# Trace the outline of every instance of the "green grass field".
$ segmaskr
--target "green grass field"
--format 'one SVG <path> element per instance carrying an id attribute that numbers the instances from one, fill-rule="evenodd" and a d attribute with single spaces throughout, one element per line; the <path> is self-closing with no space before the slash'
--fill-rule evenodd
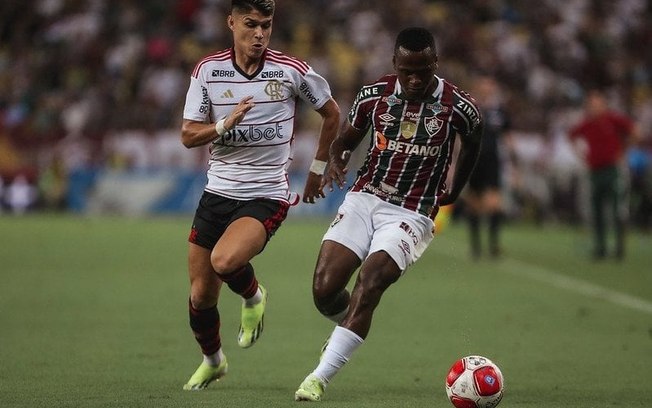
<path id="1" fill-rule="evenodd" d="M 190 218 L 135 219 L 31 216 L 17 219 L 5 216 L 0 221 L 0 407 L 298 407 L 292 398 L 296 387 L 317 362 L 320 346 L 333 327 L 312 306 L 310 284 L 319 241 L 329 221 L 289 219 L 262 255 L 253 260 L 258 276 L 270 291 L 265 333 L 255 347 L 241 351 L 236 343 L 240 301 L 231 292 L 224 292 L 220 303 L 223 345 L 230 362 L 230 375 L 204 392 L 185 392 L 180 389 L 201 359 L 187 324 L 186 239 Z M 551 226 L 540 229 L 526 225 L 509 225 L 504 232 L 505 257 L 499 261 L 472 262 L 467 256 L 466 230 L 454 224 L 437 236 L 423 258 L 387 293 L 376 314 L 370 337 L 328 387 L 323 407 L 450 407 L 444 392 L 444 374 L 456 358 L 469 354 L 484 354 L 499 364 L 507 381 L 502 407 L 652 407 L 652 236 L 637 234 L 631 236 L 629 257 L 622 263 L 612 261 L 596 264 L 588 261 L 588 232 Z"/>

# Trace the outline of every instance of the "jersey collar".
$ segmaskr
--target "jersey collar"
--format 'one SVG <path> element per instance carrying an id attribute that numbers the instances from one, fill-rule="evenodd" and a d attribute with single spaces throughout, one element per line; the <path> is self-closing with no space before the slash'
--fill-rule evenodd
<path id="1" fill-rule="evenodd" d="M 440 96 L 443 91 L 444 86 L 444 82 L 442 78 L 441 78 L 436 75 L 434 75 L 437 81 L 437 85 L 434 91 L 429 97 L 424 100 L 426 101 L 432 99 L 436 99 Z M 394 95 L 404 100 L 406 100 L 402 94 L 402 90 L 401 85 L 397 77 L 395 83 Z"/>
<path id="2" fill-rule="evenodd" d="M 248 80 L 252 80 L 254 78 L 259 75 L 259 74 L 263 69 L 265 65 L 266 57 L 268 50 L 269 49 L 265 49 L 260 59 L 258 67 L 255 72 L 250 75 L 246 73 L 236 64 L 235 55 L 235 49 L 232 47 L 230 51 L 232 64 L 235 70 Z"/>

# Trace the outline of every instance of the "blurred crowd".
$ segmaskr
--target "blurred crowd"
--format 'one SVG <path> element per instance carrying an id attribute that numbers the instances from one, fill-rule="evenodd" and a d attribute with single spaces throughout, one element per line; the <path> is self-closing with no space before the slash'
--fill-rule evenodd
<path id="1" fill-rule="evenodd" d="M 439 0 L 368 1 L 330 0 L 278 0 L 271 46 L 307 61 L 330 82 L 334 96 L 345 113 L 360 85 L 390 71 L 394 36 L 403 26 L 426 25 L 435 33 L 440 59 L 439 75 L 465 87 L 477 74 L 491 75 L 500 83 L 506 108 L 510 113 L 515 141 L 508 155 L 519 159 L 512 161 L 512 212 L 517 215 L 531 211 L 541 218 L 582 215 L 576 201 L 581 166 L 568 143 L 567 130 L 579 118 L 584 91 L 591 85 L 605 88 L 613 107 L 633 117 L 642 131 L 642 142 L 631 150 L 630 167 L 642 194 L 649 194 L 652 123 L 652 7 L 647 0 Z M 0 183 L 6 193 L 15 181 L 26 182 L 37 190 L 27 195 L 43 206 L 65 208 L 66 176 L 75 169 L 93 167 L 131 168 L 155 166 L 204 168 L 206 155 L 201 152 L 184 152 L 178 145 L 178 130 L 190 73 L 199 58 L 231 45 L 231 35 L 225 24 L 230 0 L 4 0 L 0 5 Z M 314 128 L 314 112 L 301 110 L 298 119 L 299 135 Z M 310 160 L 311 149 L 297 145 L 295 164 L 298 168 Z M 298 139 L 313 144 L 313 131 Z"/>

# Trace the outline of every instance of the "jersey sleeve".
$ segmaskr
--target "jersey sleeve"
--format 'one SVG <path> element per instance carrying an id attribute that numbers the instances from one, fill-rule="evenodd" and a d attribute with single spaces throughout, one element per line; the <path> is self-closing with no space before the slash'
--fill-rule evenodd
<path id="1" fill-rule="evenodd" d="M 190 84 L 186 95 L 186 99 L 183 114 L 184 119 L 206 123 L 210 122 L 210 111 L 211 105 L 207 87 L 202 81 L 200 76 L 196 77 L 191 75 Z"/>
<path id="2" fill-rule="evenodd" d="M 453 111 L 454 113 L 453 124 L 457 132 L 464 135 L 470 134 L 472 132 L 481 124 L 482 118 L 480 110 L 476 104 L 475 100 L 467 93 L 460 90 L 454 91 L 453 104 Z"/>
<path id="3" fill-rule="evenodd" d="M 327 81 L 310 67 L 309 67 L 305 75 L 300 78 L 298 92 L 300 98 L 312 106 L 316 110 L 321 108 L 327 101 L 331 99 L 331 90 Z"/>
<path id="4" fill-rule="evenodd" d="M 371 125 L 371 121 L 369 105 L 369 91 L 368 87 L 363 87 L 357 94 L 349 111 L 348 116 L 349 123 L 357 130 L 364 131 Z"/>

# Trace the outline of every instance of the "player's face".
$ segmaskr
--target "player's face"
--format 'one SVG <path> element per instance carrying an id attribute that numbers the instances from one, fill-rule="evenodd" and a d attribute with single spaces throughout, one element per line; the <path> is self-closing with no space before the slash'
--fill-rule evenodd
<path id="1" fill-rule="evenodd" d="M 592 91 L 587 95 L 586 108 L 589 115 L 598 115 L 606 110 L 608 106 L 607 102 L 604 96 L 600 92 Z"/>
<path id="2" fill-rule="evenodd" d="M 431 48 L 416 52 L 400 47 L 396 50 L 393 60 L 395 70 L 404 95 L 408 99 L 415 100 L 424 99 L 433 92 L 436 85 L 435 72 L 437 68 L 437 57 Z"/>
<path id="3" fill-rule="evenodd" d="M 234 45 L 237 52 L 251 59 L 259 59 L 262 55 L 265 49 L 268 47 L 272 30 L 272 24 L 273 16 L 265 16 L 255 9 L 250 12 L 242 13 L 235 10 L 228 18 L 228 27 L 232 30 L 234 38 Z"/>

